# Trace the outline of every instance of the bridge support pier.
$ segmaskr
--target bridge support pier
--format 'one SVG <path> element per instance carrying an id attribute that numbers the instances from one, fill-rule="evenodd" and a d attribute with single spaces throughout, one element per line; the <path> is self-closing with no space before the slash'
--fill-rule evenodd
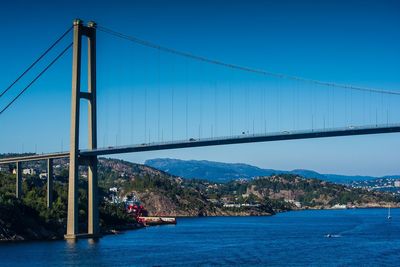
<path id="1" fill-rule="evenodd" d="M 88 99 L 88 148 L 93 149 L 97 148 L 97 136 L 96 93 L 96 24 L 90 21 L 87 26 L 83 25 L 81 20 L 74 21 L 72 85 L 71 123 L 70 142 L 70 159 L 69 172 L 67 228 L 65 239 L 72 239 L 94 237 L 99 236 L 99 217 L 97 192 L 98 188 L 97 179 L 97 156 L 85 157 L 81 157 L 79 150 L 79 129 L 80 99 Z M 80 234 L 78 227 L 78 191 L 79 165 L 88 165 L 88 229 L 87 234 Z M 81 56 L 82 36 L 86 36 L 88 40 L 88 88 L 87 92 L 81 92 Z"/>
<path id="2" fill-rule="evenodd" d="M 53 174 L 54 176 L 53 169 L 53 159 L 47 159 L 47 207 L 50 208 L 51 208 L 53 200 Z"/>
<path id="3" fill-rule="evenodd" d="M 21 199 L 22 197 L 22 163 L 20 162 L 16 162 L 16 198 Z"/>

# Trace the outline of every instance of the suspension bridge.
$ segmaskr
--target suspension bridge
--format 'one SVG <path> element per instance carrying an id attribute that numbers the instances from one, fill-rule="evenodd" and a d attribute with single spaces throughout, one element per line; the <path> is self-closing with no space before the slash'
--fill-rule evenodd
<path id="1" fill-rule="evenodd" d="M 85 25 L 81 20 L 75 20 L 72 26 L 65 32 L 7 87 L 1 92 L 0 100 L 6 99 L 0 113 L 0 119 L 13 109 L 33 85 L 72 49 L 72 87 L 70 116 L 70 139 L 68 152 L 64 150 L 63 141 L 59 151 L 0 159 L 0 164 L 16 164 L 16 197 L 22 198 L 22 163 L 29 161 L 47 160 L 47 205 L 51 207 L 53 178 L 53 159 L 69 158 L 68 211 L 66 240 L 82 237 L 95 237 L 99 235 L 97 183 L 97 156 L 148 151 L 249 143 L 361 135 L 393 133 L 400 132 L 400 107 L 398 103 L 400 92 L 320 81 L 236 65 L 167 47 L 90 22 Z M 86 234 L 78 229 L 78 192 L 79 166 L 86 166 L 88 170 L 88 227 Z M 64 46 L 54 56 L 20 91 L 5 99 L 29 72 L 65 42 Z M 98 32 L 107 43 L 107 48 L 98 43 Z M 79 138 L 82 129 L 87 132 L 87 143 Z M 80 124 L 82 113 L 87 113 L 87 125 Z M 82 63 L 87 63 L 87 77 L 82 76 Z M 82 48 L 85 40 L 87 44 L 87 58 Z M 87 90 L 82 90 L 82 80 L 87 81 Z M 81 99 L 88 102 L 87 107 L 81 105 Z M 71 31 L 73 42 L 67 41 Z M 125 68 L 135 63 L 137 67 Z M 103 58 L 98 57 L 99 49 Z"/>

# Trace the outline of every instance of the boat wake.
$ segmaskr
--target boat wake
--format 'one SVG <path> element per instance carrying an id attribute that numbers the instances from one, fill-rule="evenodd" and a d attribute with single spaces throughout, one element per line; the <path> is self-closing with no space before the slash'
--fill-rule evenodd
<path id="1" fill-rule="evenodd" d="M 337 234 L 326 234 L 325 237 L 328 238 L 338 238 L 343 237 L 341 235 Z"/>

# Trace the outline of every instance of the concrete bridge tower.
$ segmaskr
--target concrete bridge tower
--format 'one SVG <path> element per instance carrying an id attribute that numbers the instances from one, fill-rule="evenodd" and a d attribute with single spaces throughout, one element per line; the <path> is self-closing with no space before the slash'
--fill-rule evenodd
<path id="1" fill-rule="evenodd" d="M 96 104 L 96 23 L 90 22 L 85 26 L 81 20 L 77 19 L 73 23 L 73 44 L 72 79 L 71 116 L 70 141 L 69 183 L 68 188 L 68 203 L 67 226 L 67 232 L 64 239 L 75 239 L 79 237 L 97 237 L 99 234 L 99 225 L 97 172 L 97 155 L 84 157 L 80 155 L 79 148 L 79 132 L 80 100 L 85 98 L 88 102 L 88 149 L 97 149 L 97 127 Z M 88 166 L 88 229 L 86 234 L 80 234 L 78 227 L 78 191 L 79 165 Z M 81 91 L 81 59 L 82 37 L 86 37 L 88 45 L 88 64 L 88 83 L 87 91 Z"/>

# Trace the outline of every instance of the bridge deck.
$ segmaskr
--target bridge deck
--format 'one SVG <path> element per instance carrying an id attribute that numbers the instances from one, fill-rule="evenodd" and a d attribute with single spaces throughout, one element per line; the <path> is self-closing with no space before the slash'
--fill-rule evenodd
<path id="1" fill-rule="evenodd" d="M 56 159 L 69 157 L 69 152 L 58 152 L 54 153 L 42 154 L 37 154 L 28 156 L 18 157 L 8 158 L 4 158 L 0 159 L 0 164 L 6 164 L 18 162 L 35 161 L 51 159 Z"/>
<path id="2" fill-rule="evenodd" d="M 330 137 L 364 135 L 390 133 L 396 133 L 400 132 L 400 124 L 393 124 L 395 125 L 378 126 L 340 128 L 332 129 L 309 131 L 300 131 L 292 132 L 286 131 L 277 133 L 258 135 L 244 135 L 233 137 L 221 137 L 213 139 L 204 139 L 196 140 L 194 139 L 182 141 L 158 143 L 149 143 L 145 144 L 124 146 L 100 148 L 91 150 L 81 150 L 79 154 L 83 157 L 88 156 L 96 156 L 128 153 L 174 149 L 182 148 L 199 147 L 222 145 L 237 144 L 261 142 L 281 141 L 288 140 L 308 139 Z M 13 163 L 19 161 L 32 161 L 39 160 L 63 158 L 70 156 L 68 152 L 61 152 L 59 153 L 45 154 L 11 158 L 0 159 L 0 164 Z"/>

